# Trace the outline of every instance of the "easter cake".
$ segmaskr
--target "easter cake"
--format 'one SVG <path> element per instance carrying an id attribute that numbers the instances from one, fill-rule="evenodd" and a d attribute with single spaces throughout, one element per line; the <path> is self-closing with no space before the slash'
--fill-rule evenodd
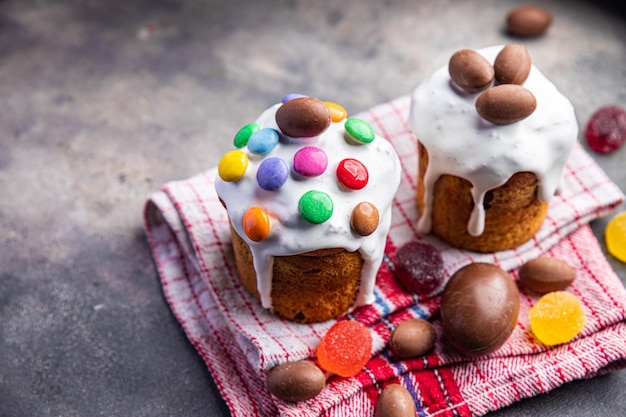
<path id="1" fill-rule="evenodd" d="M 373 289 L 376 276 L 383 258 L 387 235 L 391 222 L 391 204 L 400 182 L 401 169 L 399 159 L 392 145 L 385 139 L 377 135 L 369 124 L 360 118 L 347 117 L 346 109 L 337 104 L 295 94 L 287 96 L 261 114 L 257 120 L 241 128 L 234 137 L 234 148 L 223 156 L 218 166 L 217 193 L 227 211 L 230 222 L 235 262 L 239 278 L 245 288 L 261 301 L 262 306 L 289 320 L 304 323 L 322 322 L 340 316 L 356 306 L 370 304 L 374 301 Z"/>
<path id="2" fill-rule="evenodd" d="M 479 252 L 491 252 L 515 248 L 532 238 L 542 225 L 552 196 L 561 192 L 564 167 L 577 139 L 578 127 L 572 103 L 532 64 L 527 48 L 520 44 L 507 44 L 475 50 L 463 49 L 453 54 L 449 62 L 419 84 L 412 94 L 408 126 L 418 140 L 419 162 L 418 167 L 417 204 L 420 215 L 417 226 L 419 233 L 426 234 L 431 232 L 453 246 Z"/>

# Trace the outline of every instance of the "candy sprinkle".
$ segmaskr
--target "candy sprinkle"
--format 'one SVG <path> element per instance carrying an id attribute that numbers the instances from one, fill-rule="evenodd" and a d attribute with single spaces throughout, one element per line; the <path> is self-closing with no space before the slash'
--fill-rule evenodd
<path id="1" fill-rule="evenodd" d="M 581 332 L 585 325 L 586 321 L 586 316 L 579 300 L 574 294 L 566 291 L 555 291 L 543 295 L 529 311 L 529 318 L 531 330 L 538 340 L 547 346 L 551 346 L 568 342 Z"/>
<path id="2" fill-rule="evenodd" d="M 330 196 L 324 192 L 316 190 L 312 190 L 305 193 L 300 199 L 298 205 L 299 214 L 304 219 L 314 224 L 320 224 L 328 220 L 332 216 L 333 210 L 333 202 Z"/>
<path id="3" fill-rule="evenodd" d="M 331 121 L 334 122 L 339 122 L 343 120 L 347 117 L 347 113 L 346 109 L 342 106 L 334 102 L 327 101 L 323 103 L 329 108 L 331 115 Z"/>
<path id="4" fill-rule="evenodd" d="M 246 146 L 251 136 L 255 133 L 261 128 L 259 124 L 255 123 L 249 123 L 241 128 L 236 134 L 233 141 L 236 148 L 242 148 Z"/>
<path id="5" fill-rule="evenodd" d="M 270 128 L 262 128 L 251 135 L 249 139 L 247 144 L 248 148 L 251 152 L 255 154 L 264 155 L 268 153 L 277 145 L 279 140 L 279 136 L 278 132 L 274 129 Z"/>
<path id="6" fill-rule="evenodd" d="M 336 322 L 322 338 L 316 352 L 317 357 L 320 367 L 328 372 L 334 373 L 343 377 L 351 377 L 357 374 L 365 365 L 371 356 L 372 344 L 372 339 L 371 335 L 365 326 L 358 322 L 350 320 Z"/>
<path id="7" fill-rule="evenodd" d="M 278 157 L 269 157 L 261 162 L 258 168 L 256 177 L 258 185 L 263 189 L 269 191 L 273 191 L 277 190 L 283 186 L 287 179 L 289 174 L 289 168 L 287 163 L 282 159 Z"/>
<path id="8" fill-rule="evenodd" d="M 243 151 L 237 150 L 233 150 L 228 152 L 223 156 L 218 165 L 218 175 L 223 181 L 230 182 L 235 182 L 242 178 L 246 171 L 248 164 L 248 157 Z"/>
<path id="9" fill-rule="evenodd" d="M 622 211 L 614 216 L 609 222 L 605 230 L 605 242 L 609 253 L 622 262 L 626 263 L 626 211 Z"/>
<path id="10" fill-rule="evenodd" d="M 363 188 L 368 184 L 369 176 L 367 169 L 359 160 L 348 158 L 341 161 L 337 167 L 336 174 L 339 182 L 341 186 L 349 190 L 359 190 Z"/>
<path id="11" fill-rule="evenodd" d="M 361 119 L 355 118 L 348 118 L 345 123 L 345 128 L 348 139 L 358 144 L 367 144 L 372 142 L 375 138 L 375 133 L 372 127 L 368 123 Z"/>
<path id="12" fill-rule="evenodd" d="M 263 241 L 269 235 L 270 229 L 270 216 L 264 209 L 257 207 L 252 207 L 246 211 L 243 217 L 242 222 L 243 229 L 245 233 L 252 241 L 257 242 Z"/>

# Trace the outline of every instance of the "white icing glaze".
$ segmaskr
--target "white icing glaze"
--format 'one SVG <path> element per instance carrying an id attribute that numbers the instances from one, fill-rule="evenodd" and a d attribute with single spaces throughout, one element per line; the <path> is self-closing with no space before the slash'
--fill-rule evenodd
<path id="1" fill-rule="evenodd" d="M 275 120 L 275 113 L 282 104 L 278 103 L 266 110 L 256 121 L 262 128 L 271 127 L 280 133 L 280 143 L 266 155 L 254 155 L 245 148 L 241 149 L 249 156 L 249 163 L 244 177 L 235 182 L 226 182 L 217 177 L 216 182 L 216 191 L 227 207 L 230 220 L 235 231 L 250 246 L 253 257 L 258 289 L 263 307 L 268 308 L 272 306 L 271 291 L 274 256 L 288 256 L 325 248 L 343 248 L 350 252 L 359 251 L 364 261 L 361 276 L 361 282 L 355 306 L 374 303 L 373 291 L 376 276 L 383 258 L 386 239 L 391 222 L 391 204 L 400 182 L 401 167 L 399 159 L 391 143 L 378 135 L 370 144 L 357 145 L 346 143 L 344 121 L 331 123 L 330 127 L 320 135 L 312 138 L 291 138 L 280 132 Z M 329 220 L 320 224 L 312 224 L 301 218 L 298 211 L 298 201 L 305 192 L 313 189 L 323 191 L 331 196 L 334 206 L 333 213 Z M 278 191 L 267 191 L 260 188 L 256 180 L 256 171 L 264 158 L 278 156 L 288 163 L 292 171 L 285 184 Z M 315 146 L 324 150 L 328 159 L 328 167 L 322 175 L 305 179 L 293 171 L 293 158 L 295 153 L 304 146 Z M 345 158 L 355 158 L 365 165 L 369 174 L 368 184 L 362 189 L 346 191 L 339 186 L 336 175 L 337 165 Z M 264 208 L 272 217 L 270 236 L 260 242 L 251 241 L 243 231 L 242 219 L 246 210 L 254 206 Z M 355 235 L 350 226 L 350 219 L 353 208 L 362 201 L 368 201 L 377 207 L 380 217 L 379 226 L 370 236 Z"/>
<path id="2" fill-rule="evenodd" d="M 461 90 L 451 82 L 447 64 L 420 83 L 413 93 L 408 121 L 408 127 L 428 150 L 429 162 L 424 178 L 425 194 L 424 211 L 421 215 L 417 226 L 420 233 L 429 233 L 431 229 L 432 195 L 435 182 L 444 173 L 464 178 L 471 182 L 474 208 L 468 223 L 468 233 L 477 237 L 484 232 L 485 214 L 482 202 L 486 192 L 503 184 L 515 173 L 525 171 L 534 173 L 539 181 L 538 197 L 542 201 L 548 201 L 552 196 L 561 191 L 564 166 L 577 139 L 578 127 L 573 106 L 533 64 L 527 79 L 522 85 L 533 93 L 537 102 L 536 110 L 527 118 L 509 125 L 495 125 L 481 118 L 475 110 L 475 102 L 481 93 L 468 93 Z M 504 44 L 476 50 L 492 64 Z"/>

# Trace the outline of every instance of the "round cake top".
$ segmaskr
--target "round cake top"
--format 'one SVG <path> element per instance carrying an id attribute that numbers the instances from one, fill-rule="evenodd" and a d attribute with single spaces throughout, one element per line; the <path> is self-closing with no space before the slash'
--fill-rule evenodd
<path id="1" fill-rule="evenodd" d="M 485 96 L 497 96 L 493 82 L 479 92 L 468 92 L 452 80 L 450 67 L 446 64 L 417 86 L 412 95 L 411 107 L 407 123 L 409 128 L 428 151 L 429 162 L 424 179 L 425 191 L 425 208 L 418 223 L 418 232 L 427 233 L 431 230 L 431 218 L 430 214 L 434 182 L 443 174 L 458 176 L 471 182 L 474 207 L 468 226 L 468 232 L 475 236 L 482 234 L 484 227 L 484 210 L 482 202 L 486 192 L 503 184 L 517 172 L 533 172 L 539 180 L 538 198 L 542 201 L 547 201 L 561 190 L 563 169 L 577 139 L 578 127 L 572 103 L 532 64 L 526 79 L 514 87 L 524 92 L 524 99 L 534 96 L 537 106 L 522 114 L 522 119 L 498 124 L 488 121 L 478 113 L 486 107 L 484 103 Z M 498 45 L 475 51 L 493 65 L 504 46 Z M 505 109 L 505 105 L 496 103 L 488 109 L 492 115 Z M 499 90 L 499 100 L 511 99 Z"/>
<path id="2" fill-rule="evenodd" d="M 368 304 L 372 302 L 375 277 L 381 262 L 391 219 L 391 204 L 400 182 L 401 168 L 399 158 L 390 142 L 376 134 L 367 122 L 358 118 L 348 118 L 344 107 L 332 102 L 323 102 L 314 98 L 293 94 L 287 96 L 264 112 L 256 121 L 241 128 L 234 138 L 235 149 L 226 153 L 219 164 L 215 190 L 226 207 L 233 228 L 250 247 L 253 256 L 259 291 L 264 308 L 271 307 L 271 280 L 273 257 L 295 255 L 320 249 L 343 248 L 350 252 L 359 250 L 364 260 L 360 291 L 356 304 Z"/>

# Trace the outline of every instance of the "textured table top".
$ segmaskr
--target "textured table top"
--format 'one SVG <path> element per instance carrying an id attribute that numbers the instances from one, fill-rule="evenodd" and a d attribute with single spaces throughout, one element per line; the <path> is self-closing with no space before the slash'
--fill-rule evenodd
<path id="1" fill-rule="evenodd" d="M 455 50 L 511 42 L 503 30 L 505 14 L 519 1 L 287 1 L 168 1 L 46 2 L 5 0 L 0 3 L 0 280 L 0 416 L 225 416 L 229 414 L 204 363 L 171 313 L 164 298 L 143 231 L 142 208 L 147 196 L 169 180 L 183 179 L 217 164 L 238 129 L 287 93 L 298 92 L 339 102 L 352 114 L 410 92 L 429 73 L 444 64 Z M 554 23 L 544 37 L 524 41 L 538 67 L 572 100 L 582 129 L 592 112 L 604 104 L 626 105 L 626 17 L 604 3 L 562 0 L 541 3 L 554 14 Z M 568 385 L 493 413 L 504 416 L 539 415 L 626 416 L 626 370 Z M 606 156 L 591 154 L 618 186 L 626 191 L 626 148 Z M 601 242 L 608 217 L 595 221 L 591 226 Z M 622 281 L 626 281 L 626 265 L 608 257 Z"/>

